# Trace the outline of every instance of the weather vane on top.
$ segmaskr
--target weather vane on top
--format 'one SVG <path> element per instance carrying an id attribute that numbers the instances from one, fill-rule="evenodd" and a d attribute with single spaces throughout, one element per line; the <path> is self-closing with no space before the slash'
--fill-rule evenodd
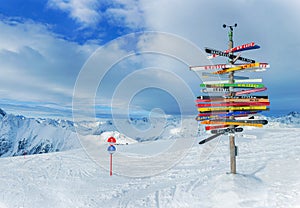
<path id="1" fill-rule="evenodd" d="M 233 24 L 235 25 L 229 25 L 223 24 L 223 28 L 229 27 L 232 32 L 233 28 L 233 27 L 237 27 L 237 23 Z"/>

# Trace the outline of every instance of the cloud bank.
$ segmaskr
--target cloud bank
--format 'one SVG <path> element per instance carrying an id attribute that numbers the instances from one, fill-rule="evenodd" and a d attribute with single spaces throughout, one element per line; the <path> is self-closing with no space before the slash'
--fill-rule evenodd
<path id="1" fill-rule="evenodd" d="M 262 76 L 267 87 L 271 100 L 273 109 L 282 110 L 290 110 L 299 109 L 297 104 L 300 100 L 298 82 L 300 71 L 297 67 L 297 57 L 300 50 L 300 27 L 298 23 L 300 4 L 297 0 L 285 1 L 274 0 L 270 2 L 265 0 L 241 1 L 232 0 L 226 1 L 218 1 L 190 0 L 186 1 L 168 0 L 117 0 L 113 1 L 79 0 L 49 0 L 44 7 L 60 12 L 65 12 L 78 26 L 78 34 L 84 28 L 87 33 L 99 32 L 98 28 L 102 28 L 101 34 L 82 42 L 70 41 L 60 34 L 53 33 L 49 24 L 37 22 L 33 19 L 27 19 L 7 17 L 0 20 L 0 60 L 2 64 L 0 71 L 2 75 L 0 79 L 0 93 L 3 103 L 14 102 L 19 102 L 23 105 L 32 102 L 47 104 L 51 103 L 70 108 L 72 101 L 74 85 L 82 67 L 94 51 L 105 44 L 100 45 L 96 38 L 104 36 L 115 37 L 121 34 L 145 30 L 166 32 L 182 37 L 201 49 L 207 46 L 218 49 L 227 49 L 227 31 L 222 28 L 222 23 L 230 24 L 239 23 L 234 35 L 235 45 L 256 41 L 262 48 L 254 52 L 247 52 L 246 57 L 253 58 L 259 61 L 271 63 L 271 67 L 267 72 L 254 76 Z M 192 76 L 186 74 L 188 69 L 180 62 L 164 57 L 137 54 L 113 66 L 111 70 L 102 81 L 95 96 L 95 102 L 99 105 L 96 109 L 107 109 L 113 93 L 119 82 L 131 73 L 144 68 L 161 68 L 174 72 L 185 79 L 196 95 L 199 91 L 198 81 Z M 164 40 L 158 38 L 154 41 L 146 42 L 141 39 L 121 45 L 116 44 L 113 53 L 122 54 L 134 45 L 133 53 L 146 46 L 155 48 L 167 46 Z M 145 96 L 152 94 L 140 93 L 134 99 L 131 107 L 148 109 L 157 104 L 157 99 L 153 99 L 151 104 Z M 139 81 L 152 79 L 156 77 L 156 81 L 176 86 L 168 76 L 151 75 L 151 73 L 144 73 L 143 77 L 139 77 Z M 180 46 L 175 49 L 185 56 L 194 56 L 193 52 Z M 216 58 L 213 63 L 225 62 L 223 58 Z M 204 60 L 199 60 L 189 64 L 201 64 Z M 168 101 L 165 101 L 167 110 L 171 108 Z M 94 68 L 101 71 L 101 63 Z M 142 102 L 143 96 L 147 102 Z M 121 96 L 118 102 L 122 103 Z M 121 106 L 117 106 L 121 110 Z"/>

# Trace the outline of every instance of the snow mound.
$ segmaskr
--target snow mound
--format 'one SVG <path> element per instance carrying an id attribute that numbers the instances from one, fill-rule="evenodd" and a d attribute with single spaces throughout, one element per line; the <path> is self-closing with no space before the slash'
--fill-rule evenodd
<path id="1" fill-rule="evenodd" d="M 126 145 L 130 144 L 137 143 L 137 141 L 124 135 L 119 132 L 115 131 L 107 131 L 109 132 L 105 132 L 100 135 L 100 140 L 104 141 L 105 143 L 109 137 L 114 137 L 116 140 L 116 145 Z"/>

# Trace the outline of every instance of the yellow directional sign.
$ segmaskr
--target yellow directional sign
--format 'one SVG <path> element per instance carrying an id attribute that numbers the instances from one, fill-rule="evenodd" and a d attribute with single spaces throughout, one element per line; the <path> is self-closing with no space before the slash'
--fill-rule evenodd
<path id="1" fill-rule="evenodd" d="M 267 110 L 267 106 L 239 106 L 237 107 L 218 107 L 210 108 L 212 107 L 202 108 L 198 108 L 199 113 L 200 112 L 215 111 L 225 111 L 229 110 L 234 111 L 253 110 Z"/>
<path id="2" fill-rule="evenodd" d="M 230 122 L 218 121 L 208 120 L 204 120 L 206 121 L 201 121 L 201 124 L 215 124 L 230 125 L 246 126 L 261 127 L 263 127 L 263 124 L 251 123 L 238 122 L 238 120 L 235 122 Z"/>
<path id="3" fill-rule="evenodd" d="M 258 62 L 254 63 L 246 64 L 230 68 L 217 71 L 212 74 L 222 74 L 234 71 L 235 71 L 251 68 L 256 68 L 260 67 L 260 63 Z"/>

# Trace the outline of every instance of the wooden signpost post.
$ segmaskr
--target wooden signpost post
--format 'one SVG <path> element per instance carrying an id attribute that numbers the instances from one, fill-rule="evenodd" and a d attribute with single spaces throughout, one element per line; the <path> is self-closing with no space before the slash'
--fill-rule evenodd
<path id="1" fill-rule="evenodd" d="M 236 174 L 236 162 L 237 148 L 235 144 L 235 140 L 234 133 L 233 133 L 229 135 L 230 151 L 230 163 L 231 173 Z M 238 25 L 236 24 L 233 26 L 229 26 L 230 29 L 228 35 L 229 39 L 228 48 L 230 51 L 233 47 L 233 27 L 235 27 Z M 234 71 L 230 71 L 232 72 L 229 72 L 229 83 L 234 83 Z M 230 93 L 229 96 L 232 97 L 234 96 L 233 87 L 230 87 L 229 90 Z M 230 64 L 234 64 L 233 59 L 230 59 L 229 62 Z M 234 125 L 230 125 L 229 129 L 234 129 Z M 228 27 L 228 26 L 224 24 L 223 26 L 224 28 Z M 234 119 L 234 116 L 230 116 L 231 119 Z M 231 109 L 230 112 L 233 112 Z"/>

